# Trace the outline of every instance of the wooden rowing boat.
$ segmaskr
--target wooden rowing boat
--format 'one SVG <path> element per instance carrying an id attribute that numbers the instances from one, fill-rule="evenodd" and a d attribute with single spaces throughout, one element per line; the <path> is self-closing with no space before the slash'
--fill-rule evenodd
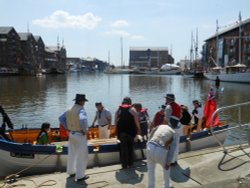
<path id="1" fill-rule="evenodd" d="M 0 139 L 0 167 L 1 165 L 0 177 L 2 178 L 13 173 L 21 175 L 28 175 L 39 174 L 58 171 L 65 171 L 67 158 L 67 137 L 60 137 L 59 130 L 60 129 L 54 128 L 49 132 L 50 145 L 39 145 L 33 144 L 36 138 L 40 129 L 36 128 L 32 129 L 25 128 L 23 129 L 10 130 L 6 133 L 11 140 Z M 98 139 L 98 128 L 90 128 L 88 134 L 88 141 L 89 157 L 88 166 L 89 168 L 119 163 L 119 145 L 115 136 L 115 128 L 110 129 L 110 139 Z M 187 142 L 186 136 L 181 136 L 180 141 L 180 152 L 183 152 L 201 149 L 217 145 L 215 140 L 208 130 L 191 134 L 191 140 Z M 135 159 L 138 160 L 144 158 L 145 143 L 135 142 Z M 217 137 L 223 142 L 226 137 L 226 133 L 219 130 L 227 129 L 228 125 L 217 127 L 214 128 L 214 134 L 218 133 Z"/>

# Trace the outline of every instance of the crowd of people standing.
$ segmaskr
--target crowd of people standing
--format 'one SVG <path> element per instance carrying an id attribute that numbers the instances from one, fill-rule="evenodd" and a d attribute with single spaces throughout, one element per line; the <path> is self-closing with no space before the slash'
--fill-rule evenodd
<path id="1" fill-rule="evenodd" d="M 164 180 L 164 187 L 170 187 L 170 167 L 177 164 L 178 159 L 180 134 L 188 137 L 192 131 L 200 131 L 202 128 L 202 108 L 200 103 L 197 99 L 193 101 L 193 111 L 190 113 L 187 106 L 178 104 L 175 100 L 175 95 L 171 93 L 166 93 L 164 104 L 159 107 L 159 111 L 155 113 L 155 114 L 151 123 L 146 107 L 145 109 L 141 103 L 132 103 L 132 99 L 129 97 L 125 97 L 117 109 L 114 116 L 114 125 L 112 125 L 112 116 L 110 111 L 100 102 L 95 102 L 96 110 L 96 114 L 92 122 L 91 127 L 98 127 L 99 133 L 99 139 L 109 139 L 109 131 L 112 126 L 115 126 L 116 131 L 117 141 L 119 144 L 121 165 L 123 169 L 132 167 L 134 159 L 134 143 L 137 137 L 142 142 L 147 142 L 147 146 L 146 149 L 147 153 L 148 181 L 149 187 L 154 187 L 155 166 L 158 162 L 163 168 Z M 67 171 L 70 177 L 75 177 L 75 181 L 84 181 L 89 178 L 85 173 L 88 161 L 88 154 L 87 139 L 86 135 L 89 128 L 87 118 L 87 114 L 84 108 L 84 104 L 88 101 L 84 94 L 76 94 L 75 103 L 71 108 L 62 114 L 59 118 L 60 123 L 69 131 L 69 135 Z"/>

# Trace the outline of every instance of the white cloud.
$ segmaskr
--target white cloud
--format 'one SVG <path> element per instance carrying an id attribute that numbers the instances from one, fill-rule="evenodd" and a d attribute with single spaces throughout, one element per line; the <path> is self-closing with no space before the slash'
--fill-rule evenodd
<path id="1" fill-rule="evenodd" d="M 140 35 L 134 35 L 130 33 L 123 29 L 121 29 L 129 26 L 129 25 L 127 21 L 125 20 L 118 20 L 114 21 L 111 25 L 112 28 L 115 28 L 110 31 L 105 32 L 106 35 L 113 35 L 123 37 L 129 38 L 133 40 L 145 40 L 145 37 L 144 37 Z"/>
<path id="2" fill-rule="evenodd" d="M 129 39 L 136 40 L 145 40 L 145 37 L 140 35 L 133 35 L 128 32 L 124 30 L 112 30 L 104 33 L 107 35 L 113 35 L 117 36 L 131 38 Z"/>
<path id="3" fill-rule="evenodd" d="M 145 40 L 145 37 L 140 35 L 132 35 L 131 38 L 133 40 Z"/>
<path id="4" fill-rule="evenodd" d="M 98 24 L 98 23 L 103 19 L 99 17 L 90 12 L 83 15 L 71 15 L 67 12 L 65 11 L 59 10 L 57 11 L 56 11 L 47 17 L 46 17 L 42 19 L 37 19 L 32 21 L 33 24 L 38 25 L 42 27 L 57 28 L 69 28 L 88 29 L 90 30 L 96 28 Z"/>
<path id="5" fill-rule="evenodd" d="M 129 37 L 130 35 L 131 34 L 126 31 L 122 30 L 111 30 L 113 31 L 109 31 L 104 34 L 111 35 L 117 35 L 123 37 Z"/>
<path id="6" fill-rule="evenodd" d="M 129 25 L 127 21 L 125 20 L 116 20 L 118 21 L 114 21 L 111 25 L 111 27 L 118 28 L 122 28 L 130 26 Z"/>

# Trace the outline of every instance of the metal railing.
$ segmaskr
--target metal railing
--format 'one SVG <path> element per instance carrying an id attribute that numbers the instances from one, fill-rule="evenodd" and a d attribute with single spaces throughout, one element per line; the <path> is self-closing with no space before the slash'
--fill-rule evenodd
<path id="1" fill-rule="evenodd" d="M 213 113 L 211 118 L 210 121 L 210 130 L 212 134 L 218 143 L 223 149 L 224 153 L 228 153 L 227 149 L 226 148 L 222 142 L 219 139 L 217 135 L 217 134 L 214 133 L 213 127 L 213 123 L 214 119 L 218 113 L 224 111 L 224 110 L 233 109 L 238 109 L 238 113 L 237 118 L 238 116 L 237 124 L 238 124 L 237 126 L 229 127 L 228 128 L 224 130 L 216 131 L 216 133 L 220 132 L 224 132 L 230 130 L 239 128 L 240 129 L 244 128 L 242 127 L 250 126 L 250 123 L 248 123 L 242 124 L 242 107 L 245 106 L 250 106 L 250 102 L 245 102 L 247 103 L 242 103 L 234 105 L 227 106 L 219 108 Z M 240 137 L 238 138 L 240 143 L 239 144 L 240 147 L 242 147 L 242 131 L 240 131 Z M 248 132 L 250 132 L 249 129 Z M 249 137 L 248 139 L 250 139 Z M 249 140 L 248 142 L 250 142 Z"/>

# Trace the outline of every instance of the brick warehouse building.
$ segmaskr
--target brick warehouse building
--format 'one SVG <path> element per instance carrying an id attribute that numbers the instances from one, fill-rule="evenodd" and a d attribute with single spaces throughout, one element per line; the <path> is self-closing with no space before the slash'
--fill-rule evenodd
<path id="1" fill-rule="evenodd" d="M 167 64 L 172 64 L 174 63 L 174 59 L 169 53 L 168 48 L 160 47 L 156 47 L 152 48 L 148 47 L 131 47 L 129 53 L 129 66 L 132 67 L 146 67 L 151 68 L 156 67 L 154 68 L 159 68 L 163 65 L 169 63 Z"/>
<path id="2" fill-rule="evenodd" d="M 57 46 L 52 49 L 50 47 L 46 47 L 41 36 L 34 35 L 29 32 L 20 33 L 15 31 L 14 27 L 10 27 L 0 26 L 0 69 L 7 69 L 9 70 L 14 69 L 18 70 L 15 72 L 22 74 L 29 74 L 33 75 L 40 69 L 45 69 L 49 72 L 54 69 L 64 69 L 66 64 L 66 50 L 64 46 Z M 49 52 L 45 49 L 50 49 Z M 47 61 L 52 59 L 54 61 Z"/>
<path id="3" fill-rule="evenodd" d="M 0 67 L 17 68 L 20 62 L 21 52 L 21 43 L 19 35 L 13 27 L 0 27 Z"/>
<path id="4" fill-rule="evenodd" d="M 205 40 L 205 44 L 203 46 L 203 61 L 207 67 L 223 66 L 221 67 L 232 65 L 239 63 L 245 64 L 248 67 L 250 67 L 250 19 L 245 20 L 237 22 L 232 26 L 219 32 L 216 32 L 216 34 Z"/>

